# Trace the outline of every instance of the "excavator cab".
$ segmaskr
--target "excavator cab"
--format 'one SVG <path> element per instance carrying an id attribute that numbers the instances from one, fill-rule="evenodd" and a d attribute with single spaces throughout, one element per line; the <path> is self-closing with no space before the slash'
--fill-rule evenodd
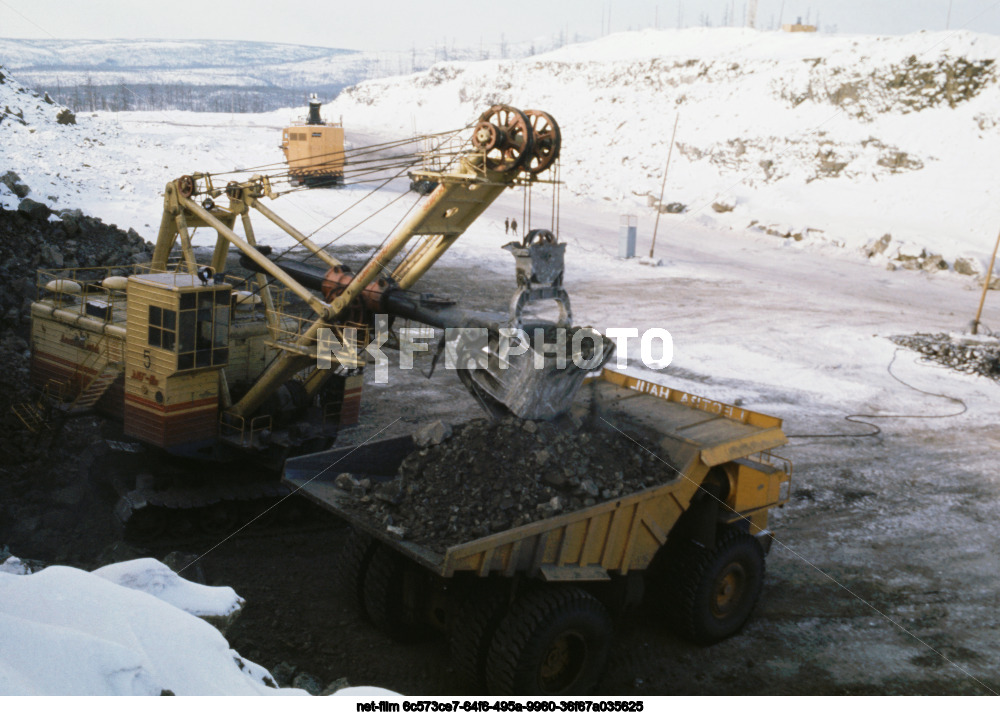
<path id="1" fill-rule="evenodd" d="M 126 434 L 153 445 L 174 450 L 184 447 L 192 449 L 214 442 L 218 420 L 220 373 L 229 363 L 229 341 L 232 288 L 229 284 L 208 282 L 188 273 L 165 272 L 135 275 L 129 278 L 127 293 L 127 323 L 145 327 L 146 331 L 130 330 L 126 336 L 125 365 L 124 428 Z"/>

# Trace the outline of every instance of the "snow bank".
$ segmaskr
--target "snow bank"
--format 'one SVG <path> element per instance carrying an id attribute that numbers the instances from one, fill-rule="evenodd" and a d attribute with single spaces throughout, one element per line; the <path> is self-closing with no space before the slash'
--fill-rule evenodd
<path id="1" fill-rule="evenodd" d="M 147 558 L 112 564 L 95 570 L 92 574 L 124 587 L 147 593 L 190 614 L 200 617 L 231 617 L 242 609 L 245 602 L 231 587 L 212 587 L 191 582 L 181 577 L 164 564 L 152 558 Z"/>
<path id="2" fill-rule="evenodd" d="M 199 618 L 151 594 L 112 582 L 110 576 L 170 597 L 198 612 L 218 608 L 223 601 L 213 593 L 204 605 L 195 603 L 208 593 L 164 580 L 153 565 L 132 565 L 106 571 L 103 577 L 73 568 L 54 566 L 24 577 L 0 572 L 0 695 L 157 695 L 165 691 L 180 695 L 249 695 L 305 692 L 297 690 L 277 690 L 264 685 L 271 677 L 263 668 L 239 658 L 218 630 Z"/>
<path id="3" fill-rule="evenodd" d="M 30 573 L 29 567 L 18 558 L 11 556 L 6 559 L 0 566 L 0 573 L 19 575 L 25 575 Z"/>

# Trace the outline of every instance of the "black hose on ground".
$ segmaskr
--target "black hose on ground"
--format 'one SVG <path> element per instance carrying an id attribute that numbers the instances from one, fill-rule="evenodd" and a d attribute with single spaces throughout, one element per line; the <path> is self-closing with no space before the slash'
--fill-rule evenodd
<path id="1" fill-rule="evenodd" d="M 895 414 L 854 414 L 843 417 L 846 421 L 871 427 L 873 431 L 863 433 L 805 434 L 789 434 L 785 436 L 789 438 L 818 438 L 822 439 L 841 438 L 868 438 L 878 436 L 881 432 L 881 428 L 867 420 L 878 419 L 942 419 L 961 415 L 968 411 L 968 405 L 960 399 L 940 393 L 935 393 L 918 388 L 901 379 L 892 371 L 892 367 L 898 355 L 899 349 L 898 347 L 886 368 L 889 375 L 895 380 L 911 390 L 933 397 L 941 398 L 960 405 L 961 409 L 957 412 L 939 415 Z"/>

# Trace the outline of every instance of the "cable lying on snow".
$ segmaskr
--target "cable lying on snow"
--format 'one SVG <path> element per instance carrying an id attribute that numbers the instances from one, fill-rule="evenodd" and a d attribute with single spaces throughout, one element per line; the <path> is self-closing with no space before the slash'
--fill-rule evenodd
<path id="1" fill-rule="evenodd" d="M 960 399 L 940 393 L 935 393 L 918 388 L 902 380 L 891 370 L 899 352 L 898 347 L 886 368 L 889 375 L 895 380 L 911 390 L 933 397 L 940 398 L 962 406 L 959 410 L 953 413 L 928 415 L 924 414 L 855 414 L 844 416 L 845 421 L 868 426 L 872 428 L 871 432 L 846 434 L 841 433 L 831 434 L 788 434 L 787 438 L 848 438 L 875 437 L 881 433 L 881 428 L 867 420 L 876 419 L 939 419 L 958 416 L 965 413 L 968 409 L 966 403 Z M 905 339 L 911 337 L 891 337 L 893 341 L 902 344 L 899 339 Z"/>

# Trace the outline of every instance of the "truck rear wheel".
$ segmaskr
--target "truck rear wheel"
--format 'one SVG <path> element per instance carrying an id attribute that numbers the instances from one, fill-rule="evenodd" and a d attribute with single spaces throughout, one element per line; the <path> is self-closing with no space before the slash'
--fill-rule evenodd
<path id="1" fill-rule="evenodd" d="M 675 630 L 685 637 L 699 644 L 712 644 L 737 633 L 748 619 L 759 598 L 762 589 L 765 567 L 765 556 L 759 542 L 749 534 L 737 529 L 729 529 L 718 536 L 714 550 L 706 550 L 692 543 L 686 546 L 670 570 L 673 577 L 668 584 L 668 605 Z"/>
<path id="2" fill-rule="evenodd" d="M 356 613 L 362 616 L 366 621 L 370 621 L 368 614 L 364 606 L 364 594 L 363 590 L 365 577 L 377 544 L 373 538 L 350 527 L 346 539 L 338 558 L 338 589 L 350 608 Z"/>
<path id="3" fill-rule="evenodd" d="M 505 591 L 494 591 L 476 590 L 467 596 L 457 609 L 449 630 L 449 645 L 454 670 L 480 693 L 486 685 L 486 663 L 491 644 L 498 627 L 507 612 L 508 598 Z"/>
<path id="4" fill-rule="evenodd" d="M 415 567 L 406 558 L 384 545 L 376 544 L 363 583 L 364 607 L 370 620 L 377 628 L 395 641 L 404 642 L 415 642 L 429 637 L 433 632 L 429 625 L 422 623 L 414 612 L 413 605 L 407 598 L 407 591 L 417 575 L 406 573 Z"/>
<path id="5" fill-rule="evenodd" d="M 613 626 L 606 609 L 595 597 L 577 587 L 562 586 L 537 589 L 526 593 L 516 601 L 498 627 L 487 657 L 486 672 L 487 684 L 491 693 L 501 695 L 551 695 L 588 693 L 593 689 L 605 670 L 609 656 Z"/>

